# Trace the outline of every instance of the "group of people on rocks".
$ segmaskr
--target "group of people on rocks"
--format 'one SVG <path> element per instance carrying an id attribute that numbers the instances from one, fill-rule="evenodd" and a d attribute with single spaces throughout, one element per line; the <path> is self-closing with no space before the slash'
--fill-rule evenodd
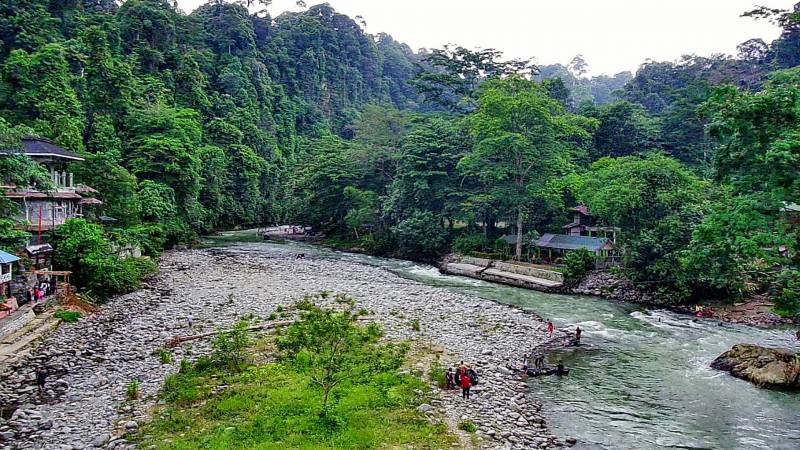
<path id="1" fill-rule="evenodd" d="M 42 281 L 41 283 L 34 287 L 28 289 L 26 293 L 26 303 L 39 303 L 43 302 L 46 296 L 54 292 L 54 286 L 47 281 Z"/>
<path id="2" fill-rule="evenodd" d="M 446 385 L 447 389 L 453 389 L 459 386 L 462 390 L 462 399 L 470 399 L 470 388 L 479 382 L 478 376 L 474 369 L 461 361 L 454 372 L 452 367 L 450 367 L 445 374 Z"/>

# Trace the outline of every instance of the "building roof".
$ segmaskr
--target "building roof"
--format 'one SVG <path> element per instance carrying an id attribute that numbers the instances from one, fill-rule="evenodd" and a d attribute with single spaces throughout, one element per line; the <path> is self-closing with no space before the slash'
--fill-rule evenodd
<path id="1" fill-rule="evenodd" d="M 0 250 L 0 263 L 5 264 L 13 263 L 14 262 L 19 261 L 20 258 L 14 255 L 8 253 L 4 251 Z"/>
<path id="2" fill-rule="evenodd" d="M 584 215 L 590 215 L 590 214 L 586 205 L 579 205 L 572 209 L 572 210 L 580 213 Z"/>
<path id="3" fill-rule="evenodd" d="M 79 203 L 82 205 L 100 205 L 104 203 L 99 199 L 90 197 L 85 197 L 87 198 L 82 198 Z"/>
<path id="4" fill-rule="evenodd" d="M 800 204 L 787 202 L 783 202 L 783 207 L 779 209 L 781 210 L 779 211 L 786 212 L 800 212 Z"/>
<path id="5" fill-rule="evenodd" d="M 21 140 L 22 146 L 20 151 L 6 149 L 0 150 L 0 154 L 7 154 L 19 152 L 31 157 L 49 157 L 68 160 L 85 161 L 80 156 L 56 145 L 48 139 L 42 138 L 26 137 Z"/>
<path id="6" fill-rule="evenodd" d="M 93 193 L 97 193 L 99 192 L 95 189 L 91 187 L 84 184 L 77 184 L 75 187 L 75 192 L 80 193 L 78 194 Z"/>
<path id="7" fill-rule="evenodd" d="M 37 245 L 29 245 L 25 247 L 25 250 L 29 255 L 34 256 L 40 254 L 50 253 L 53 251 L 53 247 L 49 244 L 39 244 Z"/>
<path id="8" fill-rule="evenodd" d="M 82 199 L 83 197 L 73 192 L 66 191 L 62 192 L 56 191 L 52 192 L 32 191 L 24 191 L 20 192 L 12 191 L 7 191 L 4 195 L 8 198 L 44 199 Z"/>
<path id="9" fill-rule="evenodd" d="M 515 234 L 507 234 L 500 237 L 509 245 L 516 245 L 517 239 L 517 235 Z"/>
<path id="10" fill-rule="evenodd" d="M 583 236 L 579 236 L 552 234 L 547 233 L 543 235 L 536 243 L 536 247 L 570 250 L 575 250 L 585 248 L 592 252 L 602 249 L 611 249 L 611 244 L 607 238 Z"/>

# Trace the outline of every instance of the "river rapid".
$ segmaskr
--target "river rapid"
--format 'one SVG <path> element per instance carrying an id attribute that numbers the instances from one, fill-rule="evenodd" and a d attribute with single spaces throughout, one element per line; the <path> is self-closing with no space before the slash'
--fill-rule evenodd
<path id="1" fill-rule="evenodd" d="M 582 346 L 558 351 L 548 356 L 551 364 L 560 358 L 571 371 L 569 376 L 531 379 L 528 383 L 531 391 L 543 401 L 549 429 L 557 435 L 578 437 L 576 448 L 652 449 L 665 448 L 712 449 L 800 449 L 800 394 L 765 390 L 708 367 L 713 359 L 736 343 L 749 343 L 800 350 L 800 346 L 789 329 L 766 330 L 708 320 L 696 320 L 690 316 L 590 297 L 549 294 L 442 274 L 434 267 L 404 261 L 337 252 L 290 242 L 289 246 L 324 257 L 349 260 L 383 268 L 408 279 L 531 310 L 553 321 L 558 328 L 573 330 L 578 325 L 584 330 Z"/>

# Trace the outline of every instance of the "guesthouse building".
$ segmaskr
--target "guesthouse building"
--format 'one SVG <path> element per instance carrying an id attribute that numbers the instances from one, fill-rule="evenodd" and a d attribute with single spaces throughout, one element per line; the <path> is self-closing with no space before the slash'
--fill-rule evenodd
<path id="1" fill-rule="evenodd" d="M 74 183 L 74 174 L 68 171 L 68 164 L 85 161 L 81 157 L 56 145 L 52 141 L 42 138 L 23 138 L 21 150 L 0 150 L 0 156 L 16 153 L 24 154 L 48 169 L 53 186 L 51 191 L 41 186 L 22 187 L 11 185 L 3 186 L 4 196 L 19 205 L 19 212 L 16 218 L 27 231 L 48 231 L 56 228 L 72 218 L 83 217 L 85 209 L 103 203 L 90 195 L 98 192 L 90 187 Z"/>

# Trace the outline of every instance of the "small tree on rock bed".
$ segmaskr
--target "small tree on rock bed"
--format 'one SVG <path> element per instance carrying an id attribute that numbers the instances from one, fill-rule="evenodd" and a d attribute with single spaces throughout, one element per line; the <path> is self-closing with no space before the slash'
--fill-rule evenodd
<path id="1" fill-rule="evenodd" d="M 374 323 L 364 326 L 357 325 L 357 321 L 366 311 L 356 311 L 354 300 L 340 293 L 336 298 L 336 303 L 344 307 L 340 311 L 320 308 L 314 304 L 314 300 L 320 300 L 322 296 L 308 297 L 296 305 L 302 314 L 300 320 L 288 327 L 277 339 L 277 346 L 284 361 L 310 376 L 312 382 L 323 390 L 323 414 L 325 414 L 332 390 L 343 383 L 348 382 L 358 383 L 366 381 L 376 374 L 400 368 L 408 348 L 404 345 L 381 343 L 380 339 L 383 334 L 379 326 Z"/>

